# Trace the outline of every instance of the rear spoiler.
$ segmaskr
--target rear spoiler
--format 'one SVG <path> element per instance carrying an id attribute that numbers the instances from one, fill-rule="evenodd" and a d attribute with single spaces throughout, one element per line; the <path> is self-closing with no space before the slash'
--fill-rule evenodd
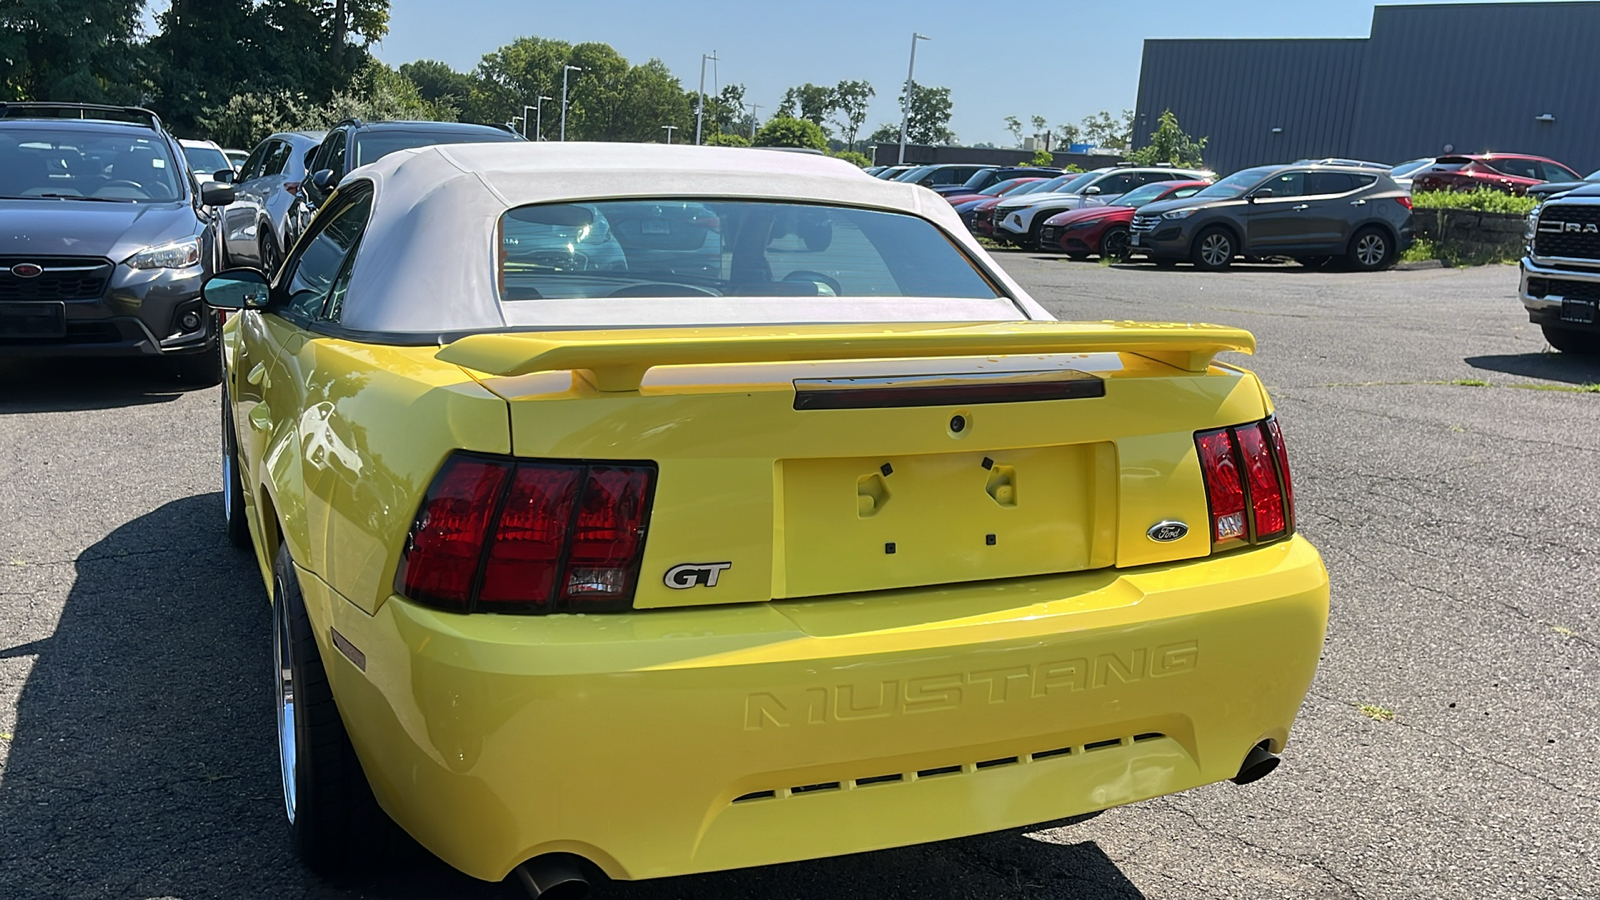
<path id="1" fill-rule="evenodd" d="M 544 371 L 587 370 L 601 392 L 638 391 L 646 371 L 655 366 L 768 362 L 1116 352 L 1147 357 L 1189 372 L 1205 373 L 1217 353 L 1227 351 L 1253 353 L 1256 341 L 1248 331 L 1224 326 L 1119 322 L 1069 323 L 1052 321 L 963 324 L 803 325 L 786 327 L 779 333 L 771 326 L 645 329 L 477 334 L 461 338 L 439 350 L 437 359 L 490 375 L 515 376 Z"/>

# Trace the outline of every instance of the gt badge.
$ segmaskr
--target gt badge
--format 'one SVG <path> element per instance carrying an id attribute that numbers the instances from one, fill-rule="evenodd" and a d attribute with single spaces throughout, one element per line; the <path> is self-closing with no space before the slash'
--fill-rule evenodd
<path id="1" fill-rule="evenodd" d="M 664 582 L 667 587 L 678 590 L 688 589 L 700 585 L 708 587 L 715 587 L 721 572 L 731 568 L 732 562 L 716 562 L 712 563 L 685 563 L 672 567 L 665 573 Z"/>
<path id="2" fill-rule="evenodd" d="M 1167 520 L 1152 525 L 1147 531 L 1147 535 L 1151 540 L 1164 543 L 1180 540 L 1188 534 L 1189 530 L 1187 524 L 1179 521 Z"/>

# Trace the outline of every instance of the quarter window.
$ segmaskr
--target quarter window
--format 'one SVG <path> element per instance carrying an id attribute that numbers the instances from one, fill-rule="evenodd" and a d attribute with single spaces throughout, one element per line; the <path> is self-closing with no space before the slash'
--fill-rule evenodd
<path id="1" fill-rule="evenodd" d="M 256 147 L 246 160 L 241 169 L 239 180 L 242 182 L 261 177 L 264 160 L 274 144 L 274 141 L 266 141 Z"/>
<path id="2" fill-rule="evenodd" d="M 271 149 L 267 155 L 265 161 L 263 175 L 268 176 L 280 174 L 286 165 L 291 148 L 288 143 L 281 141 L 273 141 Z"/>
<path id="3" fill-rule="evenodd" d="M 355 252 L 370 216 L 372 199 L 369 191 L 363 191 L 314 221 L 312 230 L 302 242 L 297 257 L 290 262 L 284 281 L 288 295 L 288 310 L 293 317 L 309 320 L 337 319 Z"/>

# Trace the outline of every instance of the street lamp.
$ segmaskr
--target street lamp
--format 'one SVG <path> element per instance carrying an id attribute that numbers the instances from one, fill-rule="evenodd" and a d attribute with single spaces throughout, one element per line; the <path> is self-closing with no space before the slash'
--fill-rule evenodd
<path id="1" fill-rule="evenodd" d="M 667 132 L 667 142 L 670 146 L 672 142 L 672 132 L 679 126 L 671 125 L 664 125 L 660 127 Z"/>
<path id="2" fill-rule="evenodd" d="M 903 99 L 902 122 L 899 145 L 898 164 L 903 165 L 905 160 L 905 150 L 910 108 L 914 83 L 914 70 L 917 41 L 922 40 L 930 40 L 930 38 L 914 32 L 911 44 L 910 61 Z"/>
<path id="3" fill-rule="evenodd" d="M 525 104 L 522 109 L 523 111 L 523 115 L 519 117 L 514 116 L 513 120 L 522 121 L 522 136 L 526 139 L 528 136 L 526 130 L 527 119 L 526 112 L 533 107 Z"/>
<path id="4" fill-rule="evenodd" d="M 536 99 L 536 126 L 535 141 L 542 141 L 542 102 L 555 99 L 547 96 L 541 95 Z M 524 129 L 525 127 L 525 118 L 524 120 Z"/>
<path id="5" fill-rule="evenodd" d="M 561 102 L 561 112 L 560 139 L 564 143 L 568 104 L 568 76 L 571 71 L 583 71 L 582 68 L 568 64 L 563 67 L 563 84 Z"/>
<path id="6" fill-rule="evenodd" d="M 758 120 L 756 112 L 762 105 L 754 103 L 742 104 L 749 107 L 751 118 L 751 140 L 754 141 L 756 135 Z"/>
<path id="7" fill-rule="evenodd" d="M 702 142 L 702 132 L 705 97 L 704 83 L 705 77 L 705 64 L 708 59 L 714 63 L 718 59 L 714 51 L 710 54 L 703 54 L 700 73 L 699 98 L 696 121 L 696 130 L 695 143 L 699 146 Z"/>

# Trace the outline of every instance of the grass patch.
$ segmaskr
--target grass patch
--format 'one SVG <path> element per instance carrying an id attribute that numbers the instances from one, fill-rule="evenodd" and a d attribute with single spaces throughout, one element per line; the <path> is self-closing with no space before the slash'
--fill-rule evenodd
<path id="1" fill-rule="evenodd" d="M 1425 238 L 1416 238 L 1412 244 L 1399 257 L 1400 262 L 1419 262 L 1439 259 L 1438 250 L 1432 242 Z"/>
<path id="2" fill-rule="evenodd" d="M 1395 719 L 1395 712 L 1392 710 L 1383 706 L 1375 704 L 1358 704 L 1356 707 L 1357 711 L 1375 721 L 1391 721 Z"/>
<path id="3" fill-rule="evenodd" d="M 1456 386 L 1477 387 L 1488 387 L 1492 386 L 1488 381 L 1477 379 L 1455 379 L 1445 383 Z"/>
<path id="4" fill-rule="evenodd" d="M 1539 391 L 1574 393 L 1600 393 L 1600 384 L 1567 385 L 1563 384 L 1509 384 L 1504 386 L 1509 388 Z"/>

